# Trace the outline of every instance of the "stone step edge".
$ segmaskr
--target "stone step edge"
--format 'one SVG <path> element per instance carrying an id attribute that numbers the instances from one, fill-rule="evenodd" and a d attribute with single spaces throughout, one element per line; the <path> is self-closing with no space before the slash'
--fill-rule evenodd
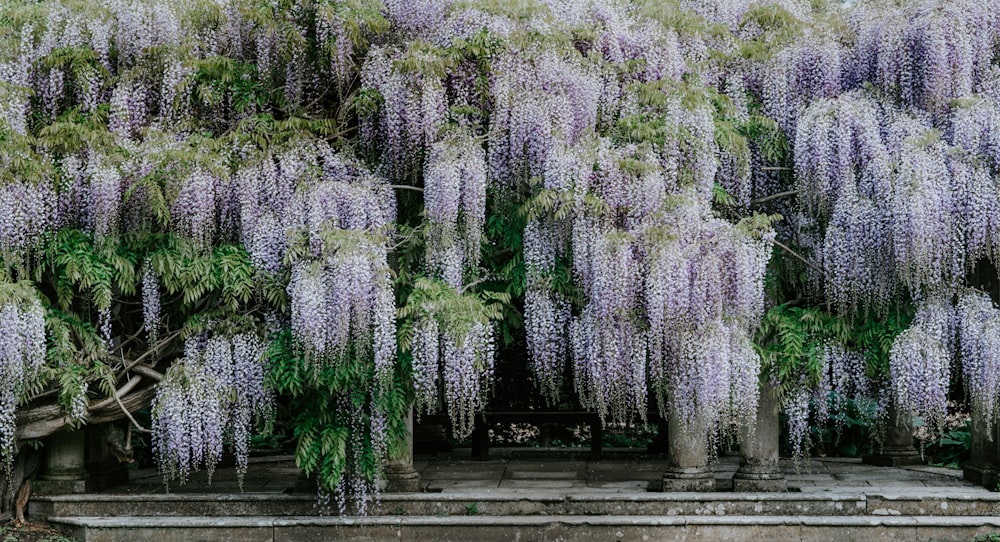
<path id="1" fill-rule="evenodd" d="M 503 527 L 559 525 L 572 526 L 615 526 L 638 527 L 683 526 L 797 526 L 860 527 L 960 527 L 1000 526 L 1000 517 L 994 516 L 780 516 L 686 516 L 476 516 L 414 517 L 402 516 L 358 517 L 241 517 L 208 518 L 199 516 L 155 517 L 149 516 L 95 517 L 53 517 L 48 519 L 48 523 L 70 527 L 98 529 L 164 528 L 175 529 L 225 528 L 277 528 L 306 526 L 339 528 L 350 527 L 422 527 L 426 526 Z"/>
<path id="2" fill-rule="evenodd" d="M 1000 502 L 1000 493 L 982 493 L 966 494 L 929 491 L 925 493 L 870 492 L 866 493 L 743 493 L 729 492 L 707 493 L 678 492 L 674 493 L 617 493 L 571 494 L 544 492 L 509 494 L 500 494 L 492 492 L 432 493 L 385 493 L 380 496 L 381 502 L 522 502 L 527 501 L 543 503 L 582 502 L 640 502 L 644 503 L 671 502 L 758 502 L 762 501 L 785 502 L 859 502 L 874 499 L 896 501 L 942 500 L 968 502 Z M 317 500 L 313 494 L 292 495 L 281 493 L 233 493 L 112 494 L 86 493 L 84 494 L 36 495 L 31 497 L 33 501 L 60 503 L 103 502 L 137 502 L 141 501 L 164 502 L 257 502 L 261 501 L 310 502 Z"/>
<path id="3" fill-rule="evenodd" d="M 407 493 L 384 493 L 379 496 L 382 502 L 416 501 L 423 502 L 466 502 L 473 500 L 484 502 L 531 501 L 547 503 L 576 502 L 611 502 L 618 501 L 641 502 L 662 502 L 721 501 L 754 502 L 763 500 L 780 502 L 789 501 L 794 502 L 809 501 L 826 502 L 857 501 L 865 499 L 865 495 L 842 493 L 833 494 L 769 493 L 681 493 L 614 493 L 574 494 L 544 491 L 505 494 L 490 492 L 435 493 L 431 492 Z M 316 501 L 316 496 L 312 494 L 262 493 L 207 493 L 135 494 L 91 493 L 48 495 L 34 495 L 31 500 L 63 503 L 86 502 L 124 502 L 147 501 L 165 502 L 182 501 L 279 501 L 295 502 Z"/>

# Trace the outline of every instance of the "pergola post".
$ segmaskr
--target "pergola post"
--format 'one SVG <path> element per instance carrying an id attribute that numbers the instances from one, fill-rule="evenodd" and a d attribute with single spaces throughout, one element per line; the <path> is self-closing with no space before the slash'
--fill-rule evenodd
<path id="1" fill-rule="evenodd" d="M 882 448 L 878 453 L 863 457 L 863 463 L 871 465 L 897 467 L 918 464 L 923 462 L 921 457 L 913 442 L 913 428 L 912 417 L 908 412 L 900 414 L 894 406 L 889 408 L 888 417 L 888 424 Z"/>
<path id="2" fill-rule="evenodd" d="M 996 490 L 1000 481 L 1000 429 L 996 419 L 988 431 L 985 417 L 974 411 L 972 415 L 972 428 L 971 457 L 969 462 L 964 465 L 963 470 L 964 479 L 992 490 Z"/>
<path id="3" fill-rule="evenodd" d="M 84 493 L 90 489 L 88 482 L 88 476 L 85 459 L 85 431 L 64 429 L 51 435 L 46 439 L 43 462 L 40 474 L 34 486 L 34 490 L 40 494 L 61 494 Z"/>
<path id="4" fill-rule="evenodd" d="M 779 420 L 780 405 L 777 390 L 771 384 L 762 384 L 758 406 L 755 426 L 744 429 L 740 441 L 740 465 L 733 478 L 735 492 L 783 492 L 787 490 L 787 482 L 779 464 L 780 429 Z"/>
<path id="5" fill-rule="evenodd" d="M 420 475 L 413 467 L 413 413 L 411 409 L 407 416 L 406 423 L 406 442 L 404 447 L 395 457 L 391 457 L 387 463 L 385 471 L 386 482 L 385 491 L 390 492 L 420 492 Z"/>
<path id="6" fill-rule="evenodd" d="M 672 408 L 668 417 L 668 430 L 669 440 L 667 452 L 667 467 L 662 476 L 663 492 L 715 492 L 715 482 L 713 470 L 708 462 L 708 443 L 707 428 L 701 420 L 696 420 L 692 427 L 688 427 L 677 414 L 677 408 Z"/>

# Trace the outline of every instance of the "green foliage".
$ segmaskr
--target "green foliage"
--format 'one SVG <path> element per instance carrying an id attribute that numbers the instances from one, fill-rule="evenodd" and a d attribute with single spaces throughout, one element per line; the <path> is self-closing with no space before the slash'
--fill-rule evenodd
<path id="1" fill-rule="evenodd" d="M 776 166 L 787 165 L 791 152 L 790 144 L 784 132 L 774 120 L 755 111 L 759 108 L 759 104 L 751 104 L 752 111 L 747 120 L 738 126 L 739 133 L 759 147 L 761 157 L 769 164 Z"/>
<path id="2" fill-rule="evenodd" d="M 0 122 L 0 145 L 6 152 L 0 155 L 0 183 L 15 179 L 36 183 L 46 178 L 51 172 L 51 163 L 36 151 L 35 142 L 31 136 L 21 135 L 12 130 L 4 123 Z"/>
<path id="3" fill-rule="evenodd" d="M 831 314 L 816 308 L 802 308 L 784 304 L 769 308 L 762 321 L 754 343 L 762 359 L 762 379 L 775 378 L 780 383 L 779 392 L 781 396 L 803 385 L 817 385 L 823 374 L 823 348 L 826 342 L 833 340 L 845 343 L 850 339 L 851 328 L 847 322 Z"/>
<path id="4" fill-rule="evenodd" d="M 855 325 L 852 337 L 856 343 L 859 350 L 865 353 L 868 376 L 877 380 L 885 381 L 888 377 L 889 365 L 889 357 L 893 343 L 898 335 L 908 328 L 913 316 L 913 308 L 906 305 L 891 308 L 883 314 L 863 316 Z"/>
<path id="5" fill-rule="evenodd" d="M 923 451 L 930 464 L 951 468 L 960 468 L 962 464 L 969 460 L 971 456 L 972 438 L 972 432 L 971 421 L 968 421 L 965 425 L 945 432 L 934 442 L 928 446 Z"/>
<path id="6" fill-rule="evenodd" d="M 490 324 L 501 319 L 504 314 L 504 307 L 511 303 L 511 297 L 507 292 L 485 290 L 477 293 L 464 290 L 456 290 L 441 280 L 424 277 L 418 277 L 414 282 L 410 293 L 406 301 L 396 312 L 402 322 L 398 332 L 400 350 L 409 351 L 414 323 L 421 318 L 434 318 L 442 331 L 450 337 L 465 338 L 475 324 Z"/>
<path id="7" fill-rule="evenodd" d="M 523 314 L 515 302 L 524 296 L 526 279 L 523 252 L 523 233 L 526 220 L 525 211 L 508 207 L 494 212 L 488 212 L 484 230 L 485 238 L 493 240 L 492 250 L 486 252 L 483 257 L 487 280 L 481 286 L 484 291 L 504 293 L 512 302 L 501 304 L 502 312 L 498 325 L 498 333 L 503 345 L 509 347 L 523 338 Z"/>
<path id="8" fill-rule="evenodd" d="M 374 366 L 369 363 L 342 363 L 319 365 L 300 356 L 288 329 L 275 336 L 268 354 L 271 361 L 270 382 L 277 392 L 284 395 L 293 417 L 294 435 L 297 440 L 296 463 L 309 476 L 315 476 L 327 491 L 335 490 L 341 482 L 349 462 L 356 472 L 369 481 L 374 481 L 382 467 L 372 446 L 371 434 L 352 426 L 340 402 L 347 401 L 371 415 L 372 409 L 381 409 L 388 414 L 387 426 L 390 455 L 403 453 L 406 445 L 406 420 L 413 393 L 406 371 L 397 371 L 391 387 L 383 393 L 371 393 L 369 384 L 374 378 Z"/>
<path id="9" fill-rule="evenodd" d="M 752 7 L 745 13 L 740 25 L 742 30 L 748 27 L 758 28 L 764 30 L 755 38 L 741 43 L 739 50 L 740 56 L 746 59 L 762 59 L 769 58 L 782 47 L 802 34 L 802 23 L 798 20 L 783 7 L 777 4 L 761 4 Z"/>
<path id="10" fill-rule="evenodd" d="M 820 382 L 824 370 L 823 349 L 830 344 L 836 344 L 846 349 L 860 352 L 865 355 L 867 376 L 877 382 L 884 382 L 888 377 L 888 361 L 893 341 L 909 324 L 912 314 L 907 307 L 897 308 L 877 317 L 851 319 L 813 307 L 804 308 L 787 303 L 770 308 L 763 318 L 754 342 L 762 360 L 762 380 L 775 377 L 780 384 L 779 392 L 781 396 L 802 386 L 814 386 Z M 864 419 L 866 414 L 860 413 L 857 418 Z M 857 404 L 857 408 L 867 408 Z"/>
<path id="11" fill-rule="evenodd" d="M 843 398 L 843 407 L 835 412 L 831 412 L 831 420 L 811 430 L 816 439 L 819 447 L 825 450 L 827 454 L 845 457 L 860 457 L 874 452 L 874 446 L 877 429 L 874 422 L 877 418 L 877 400 L 872 399 L 859 401 L 849 398 Z M 838 393 L 833 390 L 832 394 Z"/>

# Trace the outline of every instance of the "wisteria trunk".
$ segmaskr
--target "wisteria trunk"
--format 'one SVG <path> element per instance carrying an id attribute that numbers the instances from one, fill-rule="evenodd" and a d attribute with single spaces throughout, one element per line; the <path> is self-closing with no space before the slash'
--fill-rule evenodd
<path id="1" fill-rule="evenodd" d="M 963 468 L 964 479 L 992 490 L 996 489 L 1000 481 L 1000 426 L 994 421 L 989 430 L 983 413 L 972 412 L 972 432 L 971 455 L 970 461 Z"/>
<path id="2" fill-rule="evenodd" d="M 863 456 L 863 463 L 872 465 L 897 467 L 922 463 L 923 461 L 913 442 L 913 430 L 912 415 L 905 413 L 901 415 L 894 406 L 889 408 L 886 433 L 879 453 Z"/>
<path id="3" fill-rule="evenodd" d="M 6 522 L 14 516 L 16 509 L 16 498 L 20 489 L 26 480 L 33 478 L 40 465 L 41 453 L 25 446 L 17 454 L 13 462 L 10 477 L 0 477 L 0 522 Z"/>
<path id="4" fill-rule="evenodd" d="M 734 492 L 748 491 L 783 492 L 787 490 L 787 482 L 779 464 L 780 429 L 779 420 L 780 404 L 776 389 L 770 383 L 762 384 L 758 405 L 755 426 L 744 428 L 740 440 L 740 450 L 741 458 L 740 465 L 734 476 Z"/>
<path id="5" fill-rule="evenodd" d="M 420 492 L 420 476 L 413 466 L 413 415 L 411 410 L 407 417 L 406 424 L 406 442 L 400 453 L 388 460 L 385 470 L 386 485 L 385 492 Z"/>
<path id="6" fill-rule="evenodd" d="M 662 477 L 663 492 L 709 492 L 715 490 L 714 473 L 708 462 L 708 437 L 707 429 L 700 419 L 691 428 L 685 425 L 678 414 L 677 409 L 673 409 L 668 416 L 668 429 L 669 441 L 667 455 L 668 465 Z"/>
<path id="7" fill-rule="evenodd" d="M 90 490 L 88 482 L 88 474 L 85 468 L 85 433 L 81 430 L 64 430 L 51 435 L 46 442 L 43 464 L 38 480 L 33 486 L 33 490 L 40 494 L 61 494 L 84 493 Z"/>

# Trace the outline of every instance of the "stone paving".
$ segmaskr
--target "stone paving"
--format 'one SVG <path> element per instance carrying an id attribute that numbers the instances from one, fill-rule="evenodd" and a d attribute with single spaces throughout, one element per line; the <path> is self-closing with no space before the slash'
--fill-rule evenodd
<path id="1" fill-rule="evenodd" d="M 94 542 L 209 540 L 288 542 L 306 540 L 405 540 L 422 541 L 593 540 L 747 540 L 761 542 L 796 540 L 801 542 L 905 540 L 967 542 L 977 535 L 1000 532 L 1000 495 L 963 481 L 961 471 L 922 466 L 896 468 L 868 466 L 856 459 L 814 458 L 797 463 L 782 461 L 790 493 L 735 493 L 730 491 L 739 457 L 723 456 L 715 464 L 717 492 L 701 493 L 664 493 L 657 491 L 665 463 L 664 457 L 612 449 L 599 461 L 586 459 L 586 453 L 563 450 L 495 449 L 493 461 L 474 461 L 467 450 L 417 456 L 414 466 L 421 474 L 422 493 L 385 494 L 364 518 L 353 513 L 329 516 L 316 509 L 316 492 L 288 456 L 253 459 L 241 490 L 232 467 L 218 469 L 210 486 L 205 473 L 195 473 L 186 485 L 171 484 L 169 495 L 160 475 L 153 469 L 132 471 L 131 482 L 100 494 L 35 496 L 29 506 L 31 517 L 46 518 L 79 539 Z"/>
<path id="2" fill-rule="evenodd" d="M 581 459 L 584 454 L 558 449 L 546 450 L 497 448 L 493 459 L 486 461 L 471 460 L 468 450 L 459 449 L 448 453 L 417 455 L 413 466 L 421 473 L 421 486 L 429 492 L 494 494 L 585 493 L 642 493 L 659 490 L 660 478 L 667 464 L 662 456 L 611 450 L 600 460 Z M 988 490 L 964 481 L 960 470 L 926 466 L 883 467 L 865 465 L 857 458 L 809 458 L 794 464 L 789 460 L 781 460 L 790 491 L 806 493 L 835 492 L 861 494 L 873 492 L 922 495 L 957 494 L 968 495 L 989 494 Z M 288 493 L 298 491 L 311 491 L 290 456 L 253 458 L 241 491 L 249 493 Z M 186 484 L 170 483 L 169 493 L 241 493 L 234 468 L 218 468 L 210 485 L 205 473 L 195 473 Z M 146 494 L 167 492 L 168 488 L 154 469 L 132 470 L 130 484 L 106 490 L 110 493 Z M 722 456 L 714 465 L 717 491 L 731 491 L 733 475 L 738 465 L 738 456 Z"/>

